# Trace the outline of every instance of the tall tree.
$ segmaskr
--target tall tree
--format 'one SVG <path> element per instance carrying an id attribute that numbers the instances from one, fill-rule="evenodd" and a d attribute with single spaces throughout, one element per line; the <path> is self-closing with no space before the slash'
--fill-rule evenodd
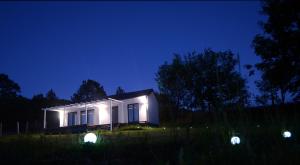
<path id="1" fill-rule="evenodd" d="M 39 101 L 44 100 L 45 100 L 45 98 L 43 94 L 37 94 L 33 96 L 32 99 L 33 100 Z"/>
<path id="2" fill-rule="evenodd" d="M 118 86 L 116 91 L 116 95 L 120 95 L 126 92 L 125 91 L 125 90 L 119 86 Z"/>
<path id="3" fill-rule="evenodd" d="M 255 82 L 255 83 L 261 94 L 260 96 L 256 96 L 256 98 L 255 98 L 257 103 L 262 105 L 264 106 L 270 103 L 268 102 L 271 101 L 271 105 L 273 106 L 279 102 L 278 99 L 278 88 L 277 88 L 270 83 L 267 79 L 261 78 L 263 79 Z"/>
<path id="4" fill-rule="evenodd" d="M 246 82 L 236 70 L 235 67 L 237 66 L 238 62 L 234 55 L 231 51 L 217 52 L 207 49 L 202 53 L 198 54 L 194 53 L 188 55 L 188 62 L 191 66 L 187 72 L 192 75 L 188 78 L 192 84 L 189 92 L 195 97 L 194 106 L 202 108 L 200 109 L 216 110 L 230 106 L 238 105 L 242 106 L 246 105 L 248 94 L 246 87 Z"/>
<path id="5" fill-rule="evenodd" d="M 207 48 L 203 53 L 198 53 L 194 52 L 187 55 L 182 59 L 179 55 L 175 55 L 171 64 L 166 63 L 161 66 L 160 67 L 156 76 L 160 92 L 165 95 L 168 96 L 178 109 L 187 109 L 194 110 L 198 109 L 207 110 L 216 110 L 236 105 L 245 105 L 247 100 L 248 94 L 245 81 L 235 69 L 238 60 L 234 58 L 234 54 L 230 51 L 220 52 L 215 52 Z"/>
<path id="6" fill-rule="evenodd" d="M 9 79 L 8 75 L 4 74 L 0 74 L 0 98 L 13 98 L 17 96 L 20 92 L 20 88 L 19 85 L 10 79 Z"/>
<path id="7" fill-rule="evenodd" d="M 53 89 L 51 89 L 46 93 L 45 98 L 47 102 L 47 106 L 56 106 L 68 103 L 68 100 L 59 99 Z"/>
<path id="8" fill-rule="evenodd" d="M 180 56 L 181 55 L 175 54 L 173 60 L 171 64 L 169 64 L 166 62 L 162 65 L 160 66 L 158 71 L 156 75 L 156 80 L 158 84 L 158 87 L 161 93 L 166 96 L 169 97 L 169 101 L 173 103 L 175 108 L 173 114 L 174 112 L 174 118 L 176 119 L 178 115 L 179 109 L 184 109 L 188 106 L 187 105 L 186 99 L 188 95 L 185 85 L 186 81 L 185 82 L 186 71 L 184 68 L 184 63 Z"/>
<path id="9" fill-rule="evenodd" d="M 159 117 L 161 122 L 164 122 L 172 120 L 174 121 L 176 119 L 175 116 L 176 118 L 174 111 L 175 108 L 173 103 L 168 99 L 171 99 L 167 96 L 161 93 L 160 94 L 156 94 L 157 100 L 158 98 L 159 106 Z"/>
<path id="10" fill-rule="evenodd" d="M 58 100 L 58 96 L 57 98 L 56 94 L 53 89 L 50 89 L 46 94 L 46 99 L 49 100 Z"/>
<path id="11" fill-rule="evenodd" d="M 89 80 L 84 80 L 79 88 L 76 93 L 75 92 L 71 98 L 71 100 L 74 102 L 80 102 L 89 101 L 93 100 L 100 99 L 106 96 L 106 92 L 104 90 L 103 86 L 98 83 L 97 81 L 88 79 Z"/>
<path id="12" fill-rule="evenodd" d="M 253 41 L 253 46 L 257 55 L 263 60 L 255 66 L 262 72 L 262 76 L 273 86 L 279 89 L 280 93 L 281 101 L 283 103 L 285 102 L 285 98 L 287 93 L 291 93 L 295 95 L 298 93 L 299 95 L 300 85 L 300 38 L 300 29 L 299 31 L 300 23 L 300 3 L 295 0 L 264 0 L 262 4 L 262 13 L 268 17 L 267 21 L 262 23 L 261 24 L 265 34 L 260 34 L 256 35 Z"/>

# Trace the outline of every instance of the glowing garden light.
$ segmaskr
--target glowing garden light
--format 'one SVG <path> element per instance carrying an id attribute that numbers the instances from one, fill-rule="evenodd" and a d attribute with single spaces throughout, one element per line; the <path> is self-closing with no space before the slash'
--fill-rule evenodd
<path id="1" fill-rule="evenodd" d="M 240 144 L 240 138 L 237 136 L 233 136 L 231 139 L 231 144 L 233 145 Z"/>
<path id="2" fill-rule="evenodd" d="M 89 142 L 92 143 L 96 143 L 97 139 L 97 136 L 93 133 L 87 133 L 84 137 L 84 141 L 85 143 Z"/>
<path id="3" fill-rule="evenodd" d="M 286 138 L 290 138 L 292 135 L 290 131 L 284 131 L 282 134 L 283 137 Z"/>

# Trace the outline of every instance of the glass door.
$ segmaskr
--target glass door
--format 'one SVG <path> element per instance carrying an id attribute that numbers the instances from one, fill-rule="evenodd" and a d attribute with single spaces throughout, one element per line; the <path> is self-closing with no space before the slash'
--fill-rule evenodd
<path id="1" fill-rule="evenodd" d="M 90 125 L 94 125 L 94 110 L 88 110 L 87 113 L 88 117 L 87 115 L 87 124 Z"/>
<path id="2" fill-rule="evenodd" d="M 77 112 L 69 112 L 68 115 L 68 126 L 72 126 L 76 125 Z"/>
<path id="3" fill-rule="evenodd" d="M 85 111 L 81 111 L 80 114 L 80 124 L 82 125 L 86 124 L 86 111 L 84 110 Z"/>
<path id="4" fill-rule="evenodd" d="M 112 109 L 112 122 L 113 124 L 118 123 L 118 106 L 113 106 Z"/>
<path id="5" fill-rule="evenodd" d="M 135 104 L 128 104 L 128 123 L 135 123 L 139 122 L 139 104 L 137 103 Z"/>

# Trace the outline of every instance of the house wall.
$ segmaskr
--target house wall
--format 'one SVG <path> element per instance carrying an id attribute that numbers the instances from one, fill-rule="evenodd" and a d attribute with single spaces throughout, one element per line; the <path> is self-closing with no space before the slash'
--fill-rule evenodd
<path id="1" fill-rule="evenodd" d="M 123 103 L 112 101 L 112 106 L 118 106 L 118 122 L 121 123 L 128 123 L 128 104 L 133 104 L 138 103 L 139 105 L 139 122 L 148 122 L 154 124 L 159 124 L 158 107 L 158 103 L 154 94 L 152 92 L 151 94 L 134 98 L 122 100 L 124 102 Z M 110 124 L 111 117 L 110 110 L 110 101 L 108 100 L 106 101 L 102 101 L 100 105 L 100 103 L 93 103 L 92 105 L 88 106 L 88 109 L 94 109 L 94 125 L 97 125 Z M 86 109 L 84 107 L 80 108 L 68 107 L 70 108 L 65 108 L 65 111 L 61 110 L 59 110 L 60 123 L 60 127 L 68 126 L 68 113 L 71 112 L 77 112 L 76 126 L 80 124 L 80 111 L 82 111 Z"/>
<path id="2" fill-rule="evenodd" d="M 148 116 L 149 114 L 148 118 L 149 122 L 150 123 L 158 125 L 159 123 L 159 109 L 158 102 L 154 94 L 152 92 L 149 96 L 148 94 L 148 103 L 149 101 L 148 105 L 149 103 L 148 110 Z"/>
<path id="3" fill-rule="evenodd" d="M 110 108 L 109 110 L 110 105 L 108 101 L 104 101 L 106 102 L 104 103 L 98 107 L 98 113 L 97 115 L 99 119 L 98 123 L 99 125 L 106 124 L 110 124 Z"/>
<path id="4" fill-rule="evenodd" d="M 140 97 L 139 97 L 128 99 L 123 100 L 122 99 L 123 103 L 112 101 L 112 106 L 118 106 L 118 122 L 121 123 L 128 123 L 128 104 L 133 104 L 138 103 L 139 105 L 139 121 L 142 122 L 147 122 L 147 108 L 148 104 L 146 103 L 145 102 L 146 97 L 144 96 Z M 106 101 L 106 102 L 105 106 L 101 107 L 99 113 L 100 124 L 110 124 L 110 101 Z"/>
<path id="5" fill-rule="evenodd" d="M 66 108 L 65 110 L 61 109 L 57 111 L 59 111 L 59 116 L 60 122 L 59 120 L 60 124 L 59 122 L 60 127 L 63 127 L 68 126 L 68 113 L 71 112 L 77 112 L 77 116 L 76 120 L 75 125 L 79 125 L 81 124 L 80 121 L 80 113 L 81 111 L 85 111 L 85 107 L 81 108 Z M 98 125 L 96 124 L 99 123 L 99 115 L 96 114 L 99 114 L 99 110 L 98 106 L 89 106 L 88 105 L 87 110 L 94 110 L 93 123 L 94 125 Z"/>
<path id="6" fill-rule="evenodd" d="M 146 98 L 146 96 L 142 96 L 134 98 L 123 100 L 121 101 L 125 102 L 123 104 L 123 110 L 120 115 L 122 116 L 121 120 L 118 121 L 121 123 L 128 123 L 128 106 L 129 104 L 133 104 L 138 103 L 139 105 L 139 122 L 147 122 L 147 108 L 148 104 Z"/>

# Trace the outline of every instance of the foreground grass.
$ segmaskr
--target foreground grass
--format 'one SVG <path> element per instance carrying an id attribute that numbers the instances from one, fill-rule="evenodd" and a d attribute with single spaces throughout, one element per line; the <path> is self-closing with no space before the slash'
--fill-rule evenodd
<path id="1" fill-rule="evenodd" d="M 280 125 L 260 125 L 256 124 L 240 126 L 239 127 L 219 125 L 205 125 L 194 127 L 165 127 L 158 128 L 140 127 L 136 126 L 137 130 L 130 130 L 124 129 L 112 132 L 106 131 L 95 131 L 99 138 L 96 144 L 83 144 L 83 134 L 51 135 L 45 135 L 39 134 L 29 135 L 9 136 L 0 138 L 0 158 L 1 162 L 6 163 L 33 164 L 31 163 L 48 164 L 56 163 L 61 164 L 300 164 L 300 154 L 299 127 L 287 128 L 293 133 L 291 138 L 287 139 L 283 139 L 281 135 L 286 126 Z M 233 146 L 230 142 L 230 137 L 237 134 L 241 139 L 241 144 Z"/>

